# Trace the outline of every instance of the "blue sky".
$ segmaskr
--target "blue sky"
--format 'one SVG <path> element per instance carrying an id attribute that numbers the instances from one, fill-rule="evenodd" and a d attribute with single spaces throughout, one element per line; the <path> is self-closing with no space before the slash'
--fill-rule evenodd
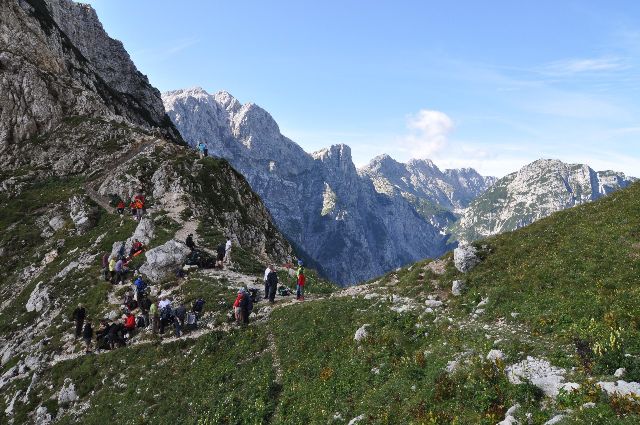
<path id="1" fill-rule="evenodd" d="M 271 113 L 284 133 L 310 152 L 335 143 L 350 144 L 356 165 L 364 165 L 374 156 L 385 152 L 403 162 L 412 157 L 432 158 L 441 168 L 471 166 L 486 174 L 501 176 L 541 157 L 588 163 L 597 169 L 616 169 L 640 177 L 640 1 L 449 1 L 284 1 L 92 0 L 107 33 L 123 42 L 138 67 L 162 91 L 199 85 L 210 92 L 226 89 L 242 102 L 255 102 Z"/>

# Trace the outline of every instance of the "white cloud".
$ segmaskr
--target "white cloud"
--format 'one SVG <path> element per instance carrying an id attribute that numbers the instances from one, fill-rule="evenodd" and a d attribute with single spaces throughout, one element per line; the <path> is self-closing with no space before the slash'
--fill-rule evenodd
<path id="1" fill-rule="evenodd" d="M 403 150 L 405 150 L 414 158 L 426 158 L 444 149 L 447 144 L 447 137 L 454 127 L 454 122 L 449 116 L 442 112 L 433 110 L 420 110 L 417 114 L 410 117 L 408 121 L 407 126 L 411 133 L 405 137 L 402 141 Z"/>
<path id="2" fill-rule="evenodd" d="M 547 74 L 559 76 L 572 75 L 580 73 L 587 73 L 613 71 L 627 69 L 628 67 L 621 58 L 613 57 L 605 57 L 601 58 L 577 58 L 558 61 L 550 63 L 543 67 L 541 71 Z"/>

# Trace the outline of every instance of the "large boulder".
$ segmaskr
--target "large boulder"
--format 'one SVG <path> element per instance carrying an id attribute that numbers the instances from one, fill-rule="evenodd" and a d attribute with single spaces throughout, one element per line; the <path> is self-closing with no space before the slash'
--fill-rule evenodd
<path id="1" fill-rule="evenodd" d="M 480 261 L 476 254 L 477 250 L 471 245 L 462 245 L 454 250 L 454 264 L 457 270 L 463 273 L 467 272 L 474 268 Z"/>
<path id="2" fill-rule="evenodd" d="M 172 272 L 178 267 L 182 266 L 187 257 L 191 251 L 186 245 L 175 240 L 171 240 L 160 246 L 146 252 L 146 261 L 140 269 L 140 271 L 153 281 L 159 281 L 166 275 Z"/>
<path id="3" fill-rule="evenodd" d="M 70 200 L 70 216 L 75 226 L 78 233 L 80 234 L 84 233 L 93 227 L 96 222 L 96 215 L 94 209 L 89 204 L 85 198 L 81 196 L 73 196 Z"/>
<path id="4" fill-rule="evenodd" d="M 49 295 L 47 287 L 40 287 L 41 282 L 39 282 L 31 293 L 29 298 L 25 307 L 28 312 L 36 311 L 37 312 L 41 311 L 46 305 L 49 301 Z"/>
<path id="5" fill-rule="evenodd" d="M 66 406 L 76 401 L 78 397 L 75 390 L 75 386 L 70 378 L 66 378 L 62 387 L 58 395 L 58 404 L 63 405 L 61 406 Z"/>
<path id="6" fill-rule="evenodd" d="M 139 222 L 133 234 L 125 242 L 119 241 L 114 242 L 110 256 L 117 258 L 121 246 L 124 242 L 125 247 L 124 252 L 124 256 L 128 255 L 135 239 L 137 239 L 145 245 L 148 245 L 154 236 L 155 230 L 155 225 L 150 216 L 144 216 Z"/>

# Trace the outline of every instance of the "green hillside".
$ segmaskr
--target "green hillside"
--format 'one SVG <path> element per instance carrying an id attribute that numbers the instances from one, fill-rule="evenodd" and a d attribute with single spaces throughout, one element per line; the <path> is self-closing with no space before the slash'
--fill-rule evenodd
<path id="1" fill-rule="evenodd" d="M 228 324 L 226 318 L 235 294 L 233 288 L 251 280 L 259 282 L 261 266 L 250 262 L 234 274 L 220 275 L 210 272 L 196 272 L 185 282 L 166 281 L 163 285 L 185 301 L 205 296 L 208 319 L 206 329 L 190 338 L 160 340 L 145 330 L 130 347 L 83 356 L 79 341 L 70 349 L 77 354 L 59 356 L 74 326 L 66 319 L 76 301 L 85 301 L 94 316 L 108 312 L 109 285 L 98 281 L 99 266 L 69 275 L 56 286 L 52 296 L 65 302 L 61 313 L 47 328 L 43 353 L 51 353 L 47 365 L 14 378 L 3 389 L 0 407 L 3 411 L 13 402 L 13 423 L 28 423 L 33 417 L 28 415 L 42 405 L 61 423 L 148 423 L 255 424 L 346 423 L 359 416 L 361 423 L 494 424 L 504 419 L 509 407 L 520 404 L 514 415 L 522 423 L 542 423 L 562 413 L 562 423 L 639 423 L 640 405 L 631 397 L 608 396 L 596 386 L 598 381 L 616 381 L 612 374 L 619 368 L 626 367 L 625 381 L 640 381 L 638 325 L 640 238 L 640 184 L 596 202 L 558 213 L 525 228 L 477 243 L 481 263 L 466 275 L 455 270 L 451 253 L 439 260 L 421 262 L 387 275 L 377 281 L 340 291 L 312 277 L 307 302 L 298 303 L 279 297 L 273 310 L 258 302 L 254 322 L 246 328 Z M 550 397 L 532 382 L 510 383 L 506 371 L 529 356 L 546 360 L 564 373 L 563 382 L 579 384 L 579 388 Z M 82 190 L 81 179 L 61 182 L 47 181 L 23 190 L 13 211 L 5 199 L 2 219 L 9 223 L 39 208 L 36 194 L 46 191 L 46 205 Z M 101 250 L 133 230 L 131 224 L 117 225 L 119 218 L 101 209 L 96 227 L 85 235 L 68 238 L 58 258 L 67 259 L 77 246 L 86 248 L 98 235 L 112 228 L 118 229 L 100 242 Z M 37 318 L 23 309 L 30 288 L 0 314 L 2 332 L 5 336 Z M 74 384 L 78 399 L 70 405 L 61 405 L 56 395 L 66 382 Z M 452 280 L 463 280 L 468 289 L 459 298 L 451 295 Z M 54 276 L 66 262 L 55 260 L 42 276 Z M 0 374 L 5 374 L 25 356 L 4 363 Z M 501 350 L 503 357 L 495 361 L 485 359 L 491 349 Z M 364 324 L 367 336 L 356 342 L 353 337 Z M 169 220 L 159 220 L 159 228 L 176 229 Z M 21 257 L 35 255 L 25 247 Z M 202 235 L 215 234 L 200 226 Z"/>

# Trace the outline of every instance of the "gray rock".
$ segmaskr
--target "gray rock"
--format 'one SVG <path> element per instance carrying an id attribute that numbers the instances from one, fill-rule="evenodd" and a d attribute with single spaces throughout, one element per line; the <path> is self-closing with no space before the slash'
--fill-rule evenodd
<path id="1" fill-rule="evenodd" d="M 365 339 L 368 335 L 367 328 L 371 324 L 365 324 L 360 327 L 360 328 L 356 330 L 354 337 L 354 341 L 359 342 Z"/>
<path id="2" fill-rule="evenodd" d="M 618 378 L 623 378 L 626 373 L 626 369 L 624 368 L 619 368 L 614 372 L 614 376 Z"/>
<path id="3" fill-rule="evenodd" d="M 348 146 L 340 144 L 312 153 L 305 152 L 295 143 L 281 134 L 276 122 L 266 111 L 254 104 L 242 105 L 227 92 L 211 95 L 199 88 L 167 92 L 163 96 L 167 112 L 191 146 L 205 140 L 211 154 L 225 158 L 242 174 L 263 200 L 281 231 L 320 264 L 323 272 L 334 281 L 344 284 L 357 283 L 422 258 L 439 256 L 451 248 L 441 226 L 430 216 L 422 216 L 417 212 L 420 202 L 406 199 L 400 188 L 393 193 L 384 191 L 377 173 L 356 169 Z M 426 185 L 437 181 L 440 186 L 432 191 L 438 199 L 447 200 L 448 205 L 464 204 L 468 194 L 484 188 L 482 178 L 470 172 L 467 187 L 464 173 L 444 173 L 434 169 L 433 176 L 413 185 L 415 193 L 427 195 Z M 425 172 L 417 162 L 407 173 L 417 176 Z M 465 194 L 446 196 L 445 191 L 454 192 L 465 185 Z"/>
<path id="4" fill-rule="evenodd" d="M 172 273 L 175 269 L 183 264 L 191 250 L 184 244 L 175 240 L 171 240 L 160 246 L 146 252 L 146 261 L 139 270 L 153 281 L 159 281 L 169 273 Z"/>
<path id="5" fill-rule="evenodd" d="M 480 261 L 476 254 L 476 249 L 471 245 L 462 245 L 454 250 L 454 264 L 457 270 L 463 273 L 467 272 L 474 268 Z"/>
<path id="6" fill-rule="evenodd" d="M 63 386 L 60 390 L 58 396 L 58 403 L 63 406 L 67 406 L 72 403 L 76 401 L 78 397 L 75 390 L 75 386 L 70 378 L 66 378 L 64 382 Z"/>
<path id="7" fill-rule="evenodd" d="M 472 201 L 462 214 L 459 220 L 451 229 L 452 233 L 462 243 L 466 243 L 500 233 L 514 230 L 532 223 L 555 212 L 596 200 L 617 190 L 625 188 L 637 180 L 620 172 L 608 171 L 596 171 L 584 164 L 567 164 L 558 160 L 540 159 L 500 179 L 485 192 Z"/>
<path id="8" fill-rule="evenodd" d="M 64 227 L 65 223 L 64 217 L 60 215 L 56 215 L 49 220 L 48 224 L 54 231 L 58 231 Z"/>
<path id="9" fill-rule="evenodd" d="M 454 296 L 458 296 L 462 295 L 462 293 L 466 288 L 465 283 L 459 280 L 455 280 L 452 284 L 452 293 Z"/>
<path id="10" fill-rule="evenodd" d="M 73 196 L 70 200 L 70 216 L 75 226 L 78 233 L 82 234 L 89 230 L 94 226 L 96 221 L 95 212 L 84 197 L 78 196 Z"/>
<path id="11" fill-rule="evenodd" d="M 36 411 L 35 418 L 35 425 L 49 425 L 52 423 L 53 419 L 51 415 L 45 406 L 39 406 Z"/>
<path id="12" fill-rule="evenodd" d="M 41 311 L 49 302 L 49 297 L 48 288 L 45 286 L 41 287 L 41 282 L 39 282 L 34 289 L 30 295 L 25 307 L 28 312 L 36 311 L 37 312 Z"/>

